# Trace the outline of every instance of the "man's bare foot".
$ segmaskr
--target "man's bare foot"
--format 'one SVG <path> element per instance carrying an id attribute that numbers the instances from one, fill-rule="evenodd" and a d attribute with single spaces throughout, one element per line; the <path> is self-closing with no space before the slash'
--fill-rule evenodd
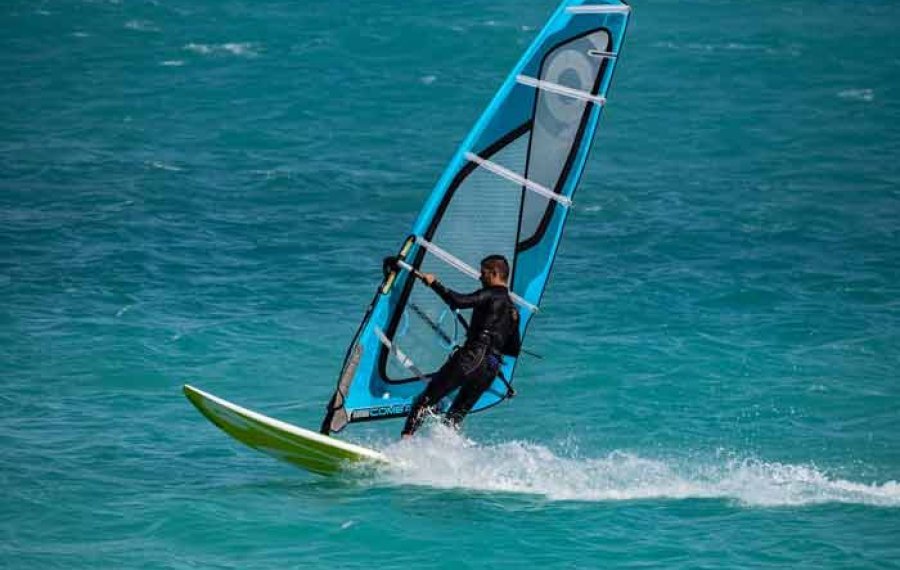
<path id="1" fill-rule="evenodd" d="M 403 441 L 411 439 L 413 437 L 412 434 L 401 434 L 401 441 Z"/>

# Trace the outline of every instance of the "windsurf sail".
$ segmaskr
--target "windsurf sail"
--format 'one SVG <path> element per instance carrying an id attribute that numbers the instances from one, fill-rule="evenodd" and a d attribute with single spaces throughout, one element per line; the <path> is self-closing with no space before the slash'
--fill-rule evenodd
<path id="1" fill-rule="evenodd" d="M 511 262 L 511 294 L 520 311 L 520 335 L 523 340 L 529 323 L 537 313 L 578 182 L 582 173 L 618 59 L 631 9 L 620 1 L 566 0 L 560 5 L 501 86 L 491 103 L 462 143 L 424 205 L 411 232 L 392 261 L 348 349 L 335 392 L 322 425 L 323 434 L 341 430 L 349 423 L 406 416 L 413 400 L 465 336 L 469 311 L 455 311 L 412 275 L 416 271 L 436 273 L 450 289 L 467 292 L 479 288 L 479 260 L 491 254 L 502 254 Z M 471 411 L 487 409 L 508 397 L 517 359 L 506 356 L 499 376 Z"/>

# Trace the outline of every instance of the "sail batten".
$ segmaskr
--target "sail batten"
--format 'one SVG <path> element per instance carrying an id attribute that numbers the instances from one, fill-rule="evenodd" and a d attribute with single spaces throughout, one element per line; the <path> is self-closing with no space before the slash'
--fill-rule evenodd
<path id="1" fill-rule="evenodd" d="M 618 57 L 618 54 L 614 53 L 597 50 L 588 50 L 588 54 L 592 57 L 600 58 L 613 59 Z"/>
<path id="2" fill-rule="evenodd" d="M 417 238 L 417 242 L 438 258 L 475 280 L 480 280 L 480 272 L 450 253 L 431 242 L 421 238 Z M 527 301 L 523 299 L 514 292 L 510 291 L 510 296 L 513 301 L 532 312 L 537 312 L 538 308 Z"/>
<path id="3" fill-rule="evenodd" d="M 388 338 L 380 328 L 376 327 L 373 330 L 381 343 L 398 361 L 402 365 L 409 370 L 419 378 L 426 379 L 427 375 L 419 369 L 411 359 L 394 343 Z"/>
<path id="4" fill-rule="evenodd" d="M 516 80 L 522 84 L 553 93 L 602 105 L 606 103 L 606 99 L 587 92 L 577 90 L 555 83 L 538 79 L 524 75 L 519 75 Z"/>
<path id="5" fill-rule="evenodd" d="M 480 157 L 473 153 L 469 152 L 465 155 L 469 161 L 473 162 L 498 175 L 512 182 L 522 186 L 540 195 L 558 202 L 568 208 L 572 202 L 568 197 L 557 194 L 545 187 L 535 182 L 529 180 L 489 160 Z"/>
<path id="6" fill-rule="evenodd" d="M 417 237 L 416 242 L 438 258 L 473 279 L 478 280 L 480 277 L 480 272 L 450 253 L 433 243 L 423 238 Z"/>

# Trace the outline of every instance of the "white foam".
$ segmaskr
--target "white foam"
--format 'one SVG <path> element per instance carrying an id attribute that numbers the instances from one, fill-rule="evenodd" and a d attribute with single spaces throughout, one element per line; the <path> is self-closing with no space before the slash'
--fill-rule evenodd
<path id="1" fill-rule="evenodd" d="M 225 51 L 234 55 L 245 56 L 250 56 L 257 55 L 257 50 L 253 43 L 227 43 L 220 46 Z"/>
<path id="2" fill-rule="evenodd" d="M 157 169 L 173 172 L 178 172 L 183 170 L 181 167 L 160 161 L 149 161 L 147 164 L 151 167 Z"/>
<path id="3" fill-rule="evenodd" d="M 194 42 L 184 45 L 184 49 L 190 51 L 201 54 L 207 54 L 212 53 L 213 49 L 212 47 L 206 44 L 198 44 Z"/>
<path id="4" fill-rule="evenodd" d="M 487 445 L 479 445 L 446 428 L 435 425 L 412 440 L 391 445 L 382 451 L 393 460 L 393 464 L 379 469 L 379 481 L 384 483 L 540 495 L 552 500 L 607 501 L 659 499 L 725 499 L 749 506 L 799 506 L 834 502 L 900 508 L 900 484 L 894 481 L 878 484 L 867 484 L 832 478 L 812 465 L 793 465 L 748 458 L 743 459 L 714 457 L 710 460 L 666 460 L 646 458 L 630 453 L 616 451 L 599 458 L 581 458 L 576 455 L 558 454 L 544 446 L 518 441 Z"/>
<path id="5" fill-rule="evenodd" d="M 232 55 L 246 57 L 253 57 L 259 54 L 260 48 L 257 44 L 249 42 L 240 43 L 208 44 L 192 43 L 184 45 L 185 50 L 204 55 L 228 53 Z"/>
<path id="6" fill-rule="evenodd" d="M 736 42 L 720 43 L 707 43 L 693 42 L 684 44 L 680 44 L 669 41 L 658 41 L 651 44 L 651 47 L 664 49 L 668 51 L 686 51 L 715 53 L 724 52 L 732 52 L 736 51 L 762 53 L 773 55 L 788 55 L 795 57 L 801 54 L 801 50 L 799 46 L 793 44 L 778 46 L 774 46 L 767 44 L 747 44 Z"/>
<path id="7" fill-rule="evenodd" d="M 148 32 L 156 32 L 161 31 L 153 23 L 145 20 L 129 20 L 124 24 L 124 28 L 135 31 Z"/>
<path id="8" fill-rule="evenodd" d="M 865 88 L 867 89 L 852 89 L 844 90 L 838 93 L 839 98 L 850 100 L 869 102 L 874 100 L 874 93 L 872 89 Z"/>

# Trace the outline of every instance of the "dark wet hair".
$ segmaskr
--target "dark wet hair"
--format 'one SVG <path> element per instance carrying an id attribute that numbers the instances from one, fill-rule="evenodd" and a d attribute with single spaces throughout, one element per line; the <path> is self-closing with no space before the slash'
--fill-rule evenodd
<path id="1" fill-rule="evenodd" d="M 481 260 L 481 268 L 497 274 L 504 280 L 508 280 L 510 271 L 509 263 L 505 257 L 501 255 L 490 255 Z"/>

